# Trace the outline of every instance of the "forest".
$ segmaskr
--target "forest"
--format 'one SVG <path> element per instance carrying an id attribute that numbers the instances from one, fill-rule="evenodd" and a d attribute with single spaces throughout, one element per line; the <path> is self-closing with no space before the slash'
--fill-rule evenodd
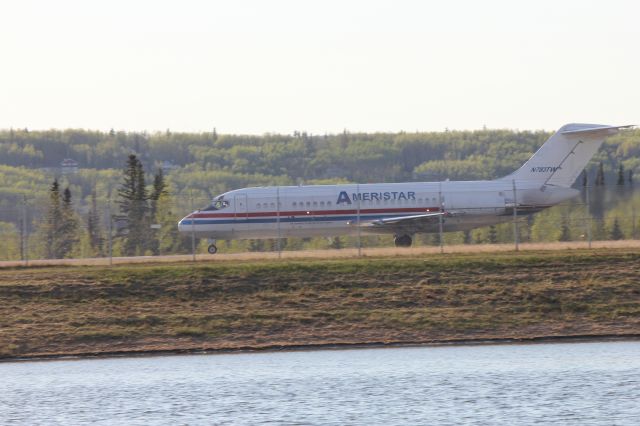
<path id="1" fill-rule="evenodd" d="M 313 135 L 300 130 L 289 134 L 240 135 L 218 134 L 216 130 L 198 133 L 163 132 L 151 133 L 110 130 L 106 132 L 78 129 L 54 130 L 4 129 L 0 134 L 0 259 L 19 259 L 26 249 L 31 257 L 47 256 L 46 250 L 41 248 L 43 231 L 39 230 L 50 206 L 52 181 L 58 180 L 61 194 L 67 188 L 78 226 L 74 247 L 66 252 L 67 257 L 104 255 L 104 250 L 90 247 L 90 217 L 100 225 L 98 231 L 104 237 L 109 219 L 120 214 L 119 196 L 129 155 L 134 154 L 140 162 L 150 191 L 153 178 L 161 169 L 164 173 L 166 193 L 154 208 L 155 214 L 161 215 L 157 246 L 162 254 L 186 252 L 191 245 L 175 233 L 175 222 L 187 212 L 207 204 L 212 197 L 227 190 L 250 186 L 315 184 L 347 182 L 371 183 L 386 182 L 490 179 L 506 175 L 520 166 L 550 136 L 550 132 L 489 129 L 470 131 L 359 133 L 346 130 L 338 134 Z M 608 139 L 576 182 L 575 187 L 590 188 L 591 201 L 588 209 L 594 238 L 635 238 L 638 222 L 635 211 L 640 209 L 640 200 L 635 191 L 634 174 L 640 171 L 640 130 L 628 130 Z M 586 215 L 584 193 L 581 198 L 526 219 L 520 232 L 522 241 L 576 240 L 585 237 Z M 467 235 L 447 235 L 447 243 L 483 243 L 507 240 L 513 237 L 511 227 L 502 225 L 491 229 L 480 229 Z M 286 241 L 286 249 L 338 247 L 354 242 L 329 239 Z M 268 249 L 270 242 L 226 242 L 226 250 Z M 115 229 L 114 255 L 123 254 L 126 236 L 118 236 Z M 384 237 L 369 237 L 363 244 L 382 245 L 391 243 Z M 67 170 L 60 165 L 67 158 L 77 163 L 77 169 Z M 419 243 L 434 244 L 434 236 L 423 236 Z M 25 248 L 25 234 L 29 243 Z"/>

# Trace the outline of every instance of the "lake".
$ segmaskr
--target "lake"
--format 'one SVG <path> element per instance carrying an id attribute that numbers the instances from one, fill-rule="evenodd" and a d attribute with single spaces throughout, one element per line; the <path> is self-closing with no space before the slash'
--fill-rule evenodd
<path id="1" fill-rule="evenodd" d="M 120 424 L 124 425 L 237 424 L 307 424 L 338 425 L 348 424 L 503 425 L 553 424 L 570 425 L 640 425 L 640 342 L 627 342 L 394 348 L 92 359 L 0 363 L 0 421 L 4 424 Z"/>

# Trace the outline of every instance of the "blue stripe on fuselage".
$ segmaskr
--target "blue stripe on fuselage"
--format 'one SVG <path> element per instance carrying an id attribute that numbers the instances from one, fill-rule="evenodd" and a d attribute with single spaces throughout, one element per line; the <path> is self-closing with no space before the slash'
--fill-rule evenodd
<path id="1" fill-rule="evenodd" d="M 326 216 L 318 215 L 316 216 L 303 216 L 299 217 L 281 216 L 279 220 L 281 223 L 304 222 L 333 222 L 338 221 L 342 222 L 347 221 L 358 221 L 358 215 L 332 216 Z M 230 224 L 265 223 L 276 223 L 278 222 L 278 218 L 241 218 L 240 217 L 233 219 L 195 219 L 195 226 L 200 225 Z M 400 215 L 403 213 L 391 213 L 393 214 L 375 215 L 361 215 L 359 220 L 368 219 L 366 220 L 377 219 L 388 217 L 395 217 Z M 181 225 L 188 226 L 192 225 L 192 219 L 185 219 L 180 222 Z"/>

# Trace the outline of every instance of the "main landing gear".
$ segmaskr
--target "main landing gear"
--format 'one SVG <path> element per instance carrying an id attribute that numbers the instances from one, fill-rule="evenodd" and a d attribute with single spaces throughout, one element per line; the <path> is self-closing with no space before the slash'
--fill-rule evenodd
<path id="1" fill-rule="evenodd" d="M 214 255 L 212 254 L 216 254 L 218 250 L 216 245 L 215 244 L 215 240 L 209 240 L 208 242 L 210 243 L 207 249 L 208 253 Z"/>
<path id="2" fill-rule="evenodd" d="M 394 241 L 396 247 L 410 247 L 412 244 L 412 239 L 409 235 L 403 234 L 405 235 L 399 235 L 395 236 Z"/>

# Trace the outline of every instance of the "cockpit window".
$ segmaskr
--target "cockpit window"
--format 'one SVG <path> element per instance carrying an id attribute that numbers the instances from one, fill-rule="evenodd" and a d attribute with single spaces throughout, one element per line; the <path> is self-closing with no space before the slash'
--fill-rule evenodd
<path id="1" fill-rule="evenodd" d="M 212 204 L 205 208 L 203 211 L 212 211 L 221 210 L 229 206 L 229 202 L 224 200 L 214 200 Z"/>

